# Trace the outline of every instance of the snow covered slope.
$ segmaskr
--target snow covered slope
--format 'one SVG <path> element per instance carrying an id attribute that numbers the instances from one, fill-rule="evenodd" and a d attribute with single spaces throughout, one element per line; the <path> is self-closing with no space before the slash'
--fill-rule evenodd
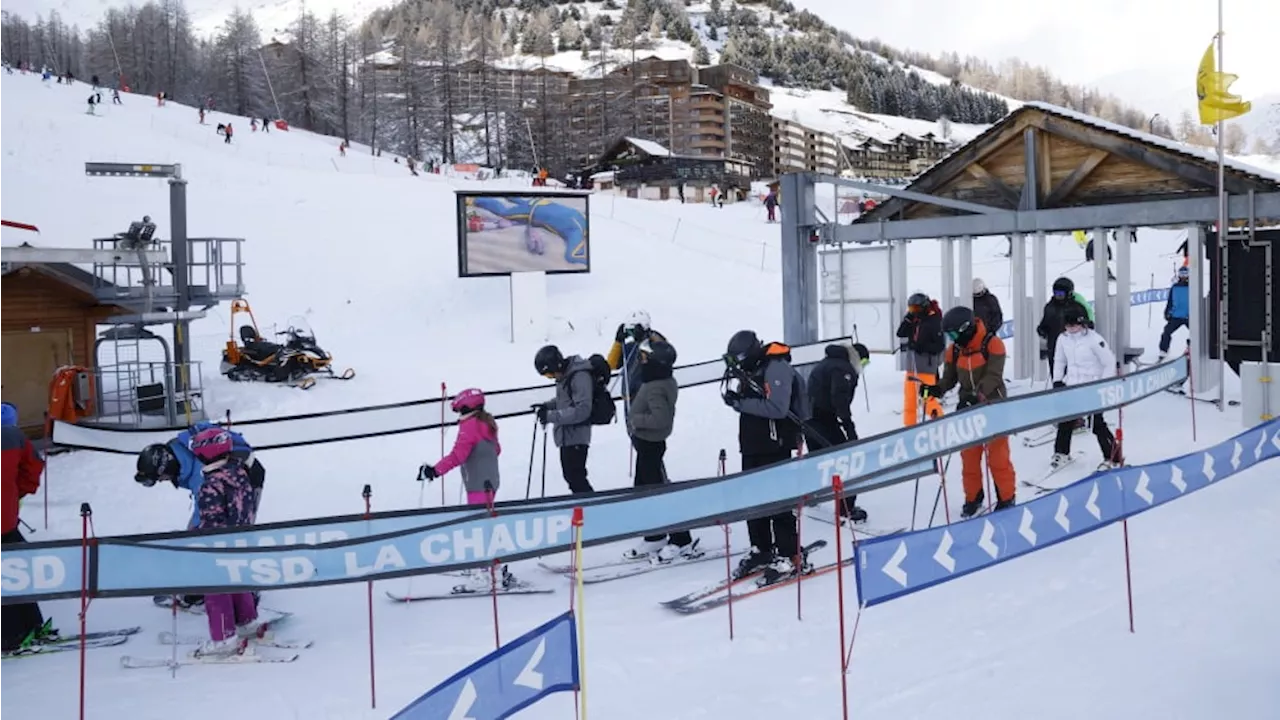
<path id="1" fill-rule="evenodd" d="M 361 372 L 354 382 L 302 392 L 208 380 L 211 410 L 245 417 L 412 398 L 473 383 L 493 389 L 535 382 L 530 348 L 507 343 L 505 286 L 501 280 L 456 280 L 451 189 L 475 184 L 405 173 L 388 158 L 337 157 L 334 141 L 301 133 L 239 133 L 228 148 L 186 108 L 129 96 L 104 118 L 83 116 L 83 88 L 45 87 L 30 77 L 3 78 L 4 217 L 39 224 L 46 245 L 74 246 L 148 212 L 167 228 L 165 187 L 149 181 L 84 179 L 84 160 L 183 162 L 189 185 L 192 234 L 246 236 L 250 299 L 267 323 L 307 312 L 326 347 Z M 862 617 L 850 678 L 853 714 L 861 718 L 1270 718 L 1279 699 L 1280 667 L 1274 661 L 1280 618 L 1271 608 L 1278 578 L 1274 549 L 1280 539 L 1280 490 L 1266 466 L 1131 521 L 1137 635 L 1127 634 L 1120 529 L 1106 530 L 869 611 Z M 146 599 L 95 600 L 87 616 L 90 629 L 140 624 L 145 630 L 121 648 L 94 650 L 87 658 L 88 716 L 105 720 L 168 719 L 382 718 L 493 648 L 492 609 L 485 599 L 405 606 L 380 601 L 384 590 L 404 590 L 409 580 L 375 586 L 378 710 L 369 710 L 366 590 L 361 584 L 265 594 L 264 604 L 296 612 L 286 635 L 317 640 L 294 665 L 184 668 L 177 673 L 120 669 L 121 654 L 168 656 L 154 638 L 171 620 Z M 803 583 L 804 620 L 798 621 L 792 592 L 771 593 L 735 606 L 736 641 L 727 640 L 723 613 L 681 618 L 655 604 L 713 580 L 723 568 L 710 562 L 588 588 L 585 611 L 591 716 L 616 720 L 840 716 L 834 577 Z M 710 207 L 595 197 L 592 275 L 551 280 L 556 342 L 573 352 L 603 351 L 621 314 L 643 306 L 689 361 L 713 357 L 740 326 L 774 336 L 780 328 L 776 233 L 754 206 Z M 264 454 L 269 476 L 260 519 L 267 521 L 360 511 L 360 487 L 372 483 L 374 509 L 413 508 L 422 501 L 414 470 L 439 456 L 439 436 L 422 433 Z M 77 453 L 53 457 L 48 474 L 50 526 L 43 529 L 40 498 L 28 499 L 22 512 L 40 540 L 79 536 L 79 503 L 91 502 L 97 534 L 171 530 L 184 524 L 189 500 L 170 488 L 136 486 L 130 458 Z M 709 475 L 723 446 L 736 470 L 736 421 L 710 387 L 683 392 L 667 467 L 675 480 Z M 14 717 L 75 717 L 77 657 L 67 654 L 5 661 L 1 711 Z M 1154 461 L 1192 448 L 1189 401 L 1165 393 L 1124 410 L 1128 454 L 1133 462 Z M 879 357 L 869 367 L 854 413 L 864 436 L 900 426 L 901 376 Z M 524 561 L 513 572 L 557 589 L 557 594 L 499 600 L 502 638 L 507 641 L 562 611 L 569 601 L 561 582 Z M 503 421 L 502 499 L 521 497 L 527 476 L 538 493 L 540 457 L 529 473 L 529 420 Z M 618 427 L 597 428 L 589 465 L 596 488 L 627 486 L 627 444 Z M 1144 232 L 1134 249 L 1135 277 L 1168 280 L 1177 234 Z M 910 522 L 913 486 L 909 484 L 860 497 L 877 526 Z M 975 252 L 975 269 L 1007 303 L 1008 267 L 1001 239 L 982 239 Z M 1051 271 L 1086 285 L 1081 251 L 1065 237 L 1050 242 Z M 1199 445 L 1235 434 L 1240 416 L 1198 405 Z M 911 281 L 929 292 L 938 290 L 937 246 L 913 244 Z M 212 364 L 226 332 L 224 308 L 196 326 L 196 352 Z M 1014 463 L 1027 479 L 1042 472 L 1049 452 L 1014 444 Z M 565 718 L 572 713 L 570 696 L 562 694 L 526 710 L 521 718 Z M 75 600 L 42 604 L 64 631 L 75 626 Z M 1133 316 L 1136 339 L 1151 349 L 1159 330 L 1139 307 Z M 553 451 L 546 466 L 549 493 L 564 491 Z M 958 460 L 951 462 L 950 508 L 959 506 Z M 180 633 L 204 633 L 203 619 L 181 616 Z M 805 539 L 832 538 L 826 525 L 804 523 Z M 450 585 L 451 577 L 413 579 L 418 590 Z M 937 480 L 925 479 L 920 505 L 930 506 Z M 616 557 L 616 545 L 589 549 L 588 558 Z M 704 544 L 724 542 L 718 529 L 697 532 Z M 741 547 L 747 535 L 737 524 L 730 539 Z M 1088 437 L 1075 443 L 1096 458 Z"/>

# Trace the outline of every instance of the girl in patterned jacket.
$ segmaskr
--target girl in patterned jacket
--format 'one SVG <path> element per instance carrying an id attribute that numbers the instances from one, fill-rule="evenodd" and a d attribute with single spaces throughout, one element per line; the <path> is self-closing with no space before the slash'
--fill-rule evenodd
<path id="1" fill-rule="evenodd" d="M 191 450 L 203 464 L 203 481 L 196 496 L 200 530 L 253 525 L 255 495 L 244 460 L 233 454 L 234 445 L 230 432 L 216 427 L 200 431 L 191 439 Z M 242 653 L 245 647 L 239 636 L 249 636 L 256 627 L 257 614 L 253 594 L 248 592 L 205 595 L 205 604 L 211 640 L 194 651 L 197 656 L 222 656 Z"/>

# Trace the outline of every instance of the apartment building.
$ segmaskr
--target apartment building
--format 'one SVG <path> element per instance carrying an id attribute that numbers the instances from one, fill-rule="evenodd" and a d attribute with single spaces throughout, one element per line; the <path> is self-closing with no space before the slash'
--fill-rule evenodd
<path id="1" fill-rule="evenodd" d="M 837 175 L 843 164 L 840 158 L 840 140 L 834 135 L 813 129 L 795 121 L 775 117 L 772 122 L 773 132 L 773 160 L 775 176 L 791 172 L 808 172 Z"/>
<path id="2" fill-rule="evenodd" d="M 917 137 L 904 132 L 888 141 L 869 137 L 848 151 L 852 173 L 863 177 L 896 179 L 914 177 L 943 158 L 951 148 L 949 144 L 930 133 Z"/>

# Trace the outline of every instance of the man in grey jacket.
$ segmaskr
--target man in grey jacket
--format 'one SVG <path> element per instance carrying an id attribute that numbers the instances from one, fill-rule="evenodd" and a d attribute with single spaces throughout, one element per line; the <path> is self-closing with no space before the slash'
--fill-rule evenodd
<path id="1" fill-rule="evenodd" d="M 542 375 L 556 381 L 556 395 L 554 401 L 537 407 L 537 421 L 544 426 L 549 423 L 553 425 L 553 440 L 558 449 L 564 478 L 572 494 L 592 493 L 593 489 L 588 481 L 587 460 L 592 431 L 590 421 L 593 396 L 593 383 L 590 361 L 575 355 L 565 358 L 556 345 L 546 345 L 537 352 L 534 359 L 535 369 Z"/>
<path id="2" fill-rule="evenodd" d="M 666 449 L 666 440 L 672 434 L 679 386 L 673 377 L 673 369 L 677 356 L 675 349 L 666 342 L 645 340 L 638 348 L 642 381 L 631 403 L 631 411 L 627 418 L 628 429 L 636 454 L 635 487 L 662 485 L 668 482 L 663 460 Z M 638 560 L 656 555 L 657 563 L 669 563 L 678 558 L 692 559 L 700 555 L 688 531 L 678 531 L 667 535 L 645 536 L 639 546 L 624 552 L 624 558 Z"/>

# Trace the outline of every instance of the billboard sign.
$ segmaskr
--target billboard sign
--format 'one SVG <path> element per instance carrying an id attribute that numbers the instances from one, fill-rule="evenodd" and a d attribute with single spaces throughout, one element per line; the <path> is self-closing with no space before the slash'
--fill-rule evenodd
<path id="1" fill-rule="evenodd" d="M 458 191 L 457 196 L 459 277 L 500 276 L 523 272 L 570 273 L 589 272 L 589 194 L 550 191 L 496 192 Z"/>

